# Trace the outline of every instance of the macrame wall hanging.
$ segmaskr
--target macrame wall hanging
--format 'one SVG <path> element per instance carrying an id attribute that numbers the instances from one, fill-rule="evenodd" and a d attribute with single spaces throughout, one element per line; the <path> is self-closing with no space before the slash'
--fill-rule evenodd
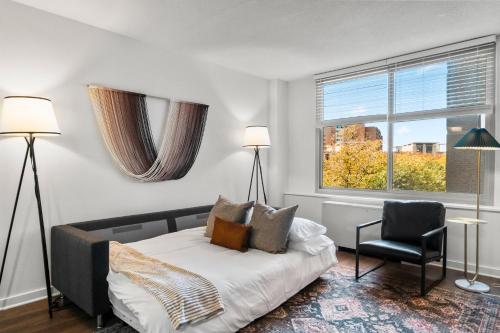
<path id="1" fill-rule="evenodd" d="M 129 176 L 144 182 L 154 182 L 179 179 L 186 175 L 195 161 L 202 139 L 207 116 L 208 106 L 198 103 L 170 101 L 168 114 L 163 135 L 158 149 L 152 135 L 146 101 L 146 95 L 142 94 L 95 86 L 88 86 L 89 94 L 101 133 L 108 150 L 122 172 Z"/>

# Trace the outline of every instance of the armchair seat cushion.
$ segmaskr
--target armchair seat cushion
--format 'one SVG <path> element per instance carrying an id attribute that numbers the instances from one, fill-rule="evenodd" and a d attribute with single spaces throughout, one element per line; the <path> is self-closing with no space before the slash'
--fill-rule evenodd
<path id="1" fill-rule="evenodd" d="M 421 247 L 411 244 L 388 240 L 372 240 L 370 241 L 366 241 L 359 244 L 359 253 L 365 255 L 371 256 L 405 261 L 415 263 L 420 263 L 422 258 L 422 252 Z M 426 254 L 426 261 L 429 261 L 435 258 L 439 258 L 440 254 L 439 251 L 431 250 L 427 249 Z"/>

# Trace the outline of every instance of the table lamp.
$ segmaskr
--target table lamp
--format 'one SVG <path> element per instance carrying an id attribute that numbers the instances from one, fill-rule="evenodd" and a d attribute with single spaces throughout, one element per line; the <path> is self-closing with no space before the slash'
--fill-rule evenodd
<path id="1" fill-rule="evenodd" d="M 472 150 L 476 150 L 477 162 L 477 174 L 476 178 L 477 182 L 476 199 L 476 219 L 479 220 L 480 216 L 480 188 L 481 151 L 486 150 L 500 150 L 500 145 L 494 137 L 484 128 L 471 128 L 454 146 L 455 149 Z M 465 240 L 464 249 L 464 278 L 455 281 L 456 286 L 462 289 L 474 292 L 488 292 L 490 289 L 487 284 L 478 281 L 479 269 L 479 223 L 476 223 L 476 270 L 473 278 L 469 279 L 468 275 L 467 258 L 467 224 L 464 224 L 464 236 Z"/>
<path id="2" fill-rule="evenodd" d="M 0 272 L 0 285 L 2 280 L 12 230 L 17 208 L 20 192 L 24 176 L 27 160 L 29 156 L 34 177 L 35 193 L 37 204 L 40 232 L 41 237 L 44 269 L 48 303 L 50 319 L 52 316 L 52 298 L 50 277 L 44 224 L 42 208 L 34 146 L 36 137 L 43 136 L 59 135 L 60 132 L 51 101 L 45 98 L 28 96 L 8 96 L 3 99 L 3 107 L 0 116 L 0 135 L 6 135 L 23 137 L 27 145 L 14 203 L 11 219 Z"/>
<path id="3" fill-rule="evenodd" d="M 255 173 L 256 193 L 256 201 L 259 197 L 259 174 L 262 187 L 262 190 L 264 198 L 264 201 L 267 205 L 267 198 L 265 190 L 261 164 L 260 159 L 260 148 L 266 148 L 270 147 L 270 139 L 268 129 L 266 126 L 248 126 L 245 131 L 244 140 L 244 147 L 253 148 L 255 153 L 254 158 L 248 195 L 248 201 L 250 200 L 250 196 L 253 182 L 254 175 Z"/>

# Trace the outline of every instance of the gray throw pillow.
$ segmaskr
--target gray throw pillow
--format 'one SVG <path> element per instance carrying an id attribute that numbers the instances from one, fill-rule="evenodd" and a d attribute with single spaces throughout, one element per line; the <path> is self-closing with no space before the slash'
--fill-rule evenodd
<path id="1" fill-rule="evenodd" d="M 235 203 L 224 197 L 221 194 L 211 211 L 208 218 L 206 227 L 205 236 L 211 238 L 213 233 L 215 220 L 216 217 L 223 220 L 228 222 L 232 222 L 240 224 L 245 224 L 249 210 L 253 207 L 254 202 L 253 201 L 245 203 Z"/>
<path id="2" fill-rule="evenodd" d="M 250 247 L 273 253 L 286 253 L 288 237 L 291 227 L 298 205 L 277 210 L 269 206 L 257 202 L 254 208 L 250 224 L 252 228 L 249 243 Z"/>

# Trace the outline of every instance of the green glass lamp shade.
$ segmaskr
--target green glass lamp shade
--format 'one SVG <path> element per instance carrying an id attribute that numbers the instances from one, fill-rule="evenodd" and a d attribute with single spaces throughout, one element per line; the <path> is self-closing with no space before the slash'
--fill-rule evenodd
<path id="1" fill-rule="evenodd" d="M 471 128 L 454 146 L 454 148 L 459 149 L 482 150 L 500 150 L 500 145 L 494 137 L 484 128 Z"/>

